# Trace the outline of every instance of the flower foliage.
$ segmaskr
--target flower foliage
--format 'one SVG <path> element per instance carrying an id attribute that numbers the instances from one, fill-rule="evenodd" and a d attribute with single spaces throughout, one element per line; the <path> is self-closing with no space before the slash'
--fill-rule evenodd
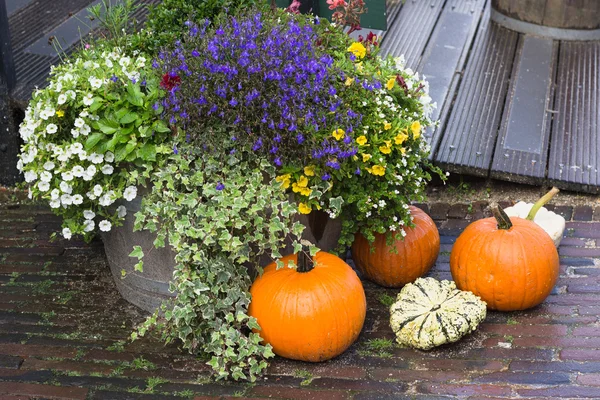
<path id="1" fill-rule="evenodd" d="M 339 129 L 350 132 L 360 119 L 359 115 L 348 108 L 337 95 L 335 83 L 340 78 L 332 67 L 334 60 L 328 53 L 316 51 L 317 34 L 312 22 L 304 17 L 278 13 L 281 24 L 270 14 L 252 13 L 247 16 L 233 17 L 217 22 L 216 28 L 207 32 L 207 24 L 199 26 L 191 24 L 188 37 L 177 44 L 173 51 L 160 54 L 160 65 L 169 79 L 181 79 L 181 83 L 170 90 L 164 103 L 170 122 L 182 126 L 191 142 L 208 147 L 221 154 L 233 151 L 248 150 L 268 156 L 276 167 L 312 157 L 324 164 L 328 161 L 326 155 L 335 155 L 340 158 L 350 158 L 357 149 L 349 142 L 337 142 L 330 138 L 322 138 L 315 133 Z"/>
<path id="2" fill-rule="evenodd" d="M 239 161 L 238 154 L 228 156 L 226 165 L 205 153 L 195 153 L 193 149 L 188 149 L 187 156 L 174 155 L 157 172 L 152 193 L 144 200 L 142 212 L 137 214 L 136 227 L 158 232 L 155 246 L 164 246 L 166 241 L 175 249 L 177 265 L 171 289 L 177 296 L 174 303 L 166 308 L 164 322 L 155 315 L 140 328 L 141 333 L 154 326 L 158 327 L 167 341 L 180 340 L 184 348 L 192 353 L 209 356 L 218 378 L 253 379 L 267 367 L 265 359 L 273 356 L 270 345 L 260 345 L 260 336 L 255 333 L 245 334 L 251 329 L 260 329 L 255 319 L 248 316 L 250 277 L 247 267 L 259 269 L 258 260 L 265 256 L 269 260 L 281 257 L 279 250 L 302 232 L 303 226 L 294 219 L 296 208 L 273 180 L 276 171 L 265 159 L 258 158 L 251 162 Z"/>
<path id="3" fill-rule="evenodd" d="M 19 130 L 23 143 L 17 167 L 23 172 L 32 197 L 46 200 L 54 211 L 64 217 L 62 235 L 68 239 L 75 234 L 82 234 L 89 238 L 95 230 L 97 221 L 101 231 L 109 231 L 114 223 L 126 214 L 125 207 L 109 207 L 120 198 L 129 201 L 136 197 L 138 181 L 147 176 L 158 154 L 168 152 L 168 147 L 161 144 L 168 139 L 170 129 L 158 118 L 162 108 L 156 103 L 161 96 L 158 81 L 143 55 L 130 53 L 118 48 L 109 48 L 99 44 L 82 51 L 74 58 L 66 61 L 52 70 L 48 86 L 34 93 Z M 137 171 L 128 174 L 128 169 Z"/>

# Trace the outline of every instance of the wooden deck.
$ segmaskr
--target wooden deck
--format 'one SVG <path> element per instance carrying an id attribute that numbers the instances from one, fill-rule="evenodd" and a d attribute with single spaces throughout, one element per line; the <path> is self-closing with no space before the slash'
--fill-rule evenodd
<path id="1" fill-rule="evenodd" d="M 404 3 L 396 0 L 388 0 L 388 31 L 383 35 L 382 54 L 405 55 L 408 66 L 424 74 L 430 82 L 431 97 L 439 104 L 435 117 L 439 119 L 439 126 L 427 133 L 435 163 L 452 172 L 536 185 L 554 185 L 564 189 L 596 193 L 600 191 L 600 41 L 561 41 L 514 32 L 491 21 L 489 0 L 408 0 Z"/>

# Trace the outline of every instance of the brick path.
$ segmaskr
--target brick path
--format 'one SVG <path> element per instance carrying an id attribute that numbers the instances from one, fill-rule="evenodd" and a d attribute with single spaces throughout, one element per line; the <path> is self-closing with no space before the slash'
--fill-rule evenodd
<path id="1" fill-rule="evenodd" d="M 110 277 L 100 241 L 87 245 L 81 242 L 49 241 L 49 234 L 58 228 L 60 222 L 46 208 L 32 205 L 5 205 L 0 208 L 0 400 L 31 399 L 157 399 L 274 398 L 297 399 L 411 399 L 600 398 L 600 208 L 582 207 L 556 207 L 568 220 L 566 236 L 561 247 L 561 277 L 553 293 L 545 303 L 531 311 L 512 313 L 490 313 L 479 330 L 459 343 L 428 352 L 382 346 L 376 339 L 393 339 L 386 308 L 378 299 L 384 293 L 395 295 L 394 291 L 381 289 L 367 282 L 368 315 L 360 341 L 335 360 L 317 365 L 276 359 L 265 378 L 254 384 L 212 382 L 208 379 L 209 369 L 204 363 L 152 339 L 120 345 L 144 315 L 120 298 Z M 423 207 L 437 220 L 442 238 L 442 252 L 431 275 L 449 279 L 449 253 L 455 238 L 470 221 L 484 216 L 485 203 L 447 205 L 438 203 Z"/>

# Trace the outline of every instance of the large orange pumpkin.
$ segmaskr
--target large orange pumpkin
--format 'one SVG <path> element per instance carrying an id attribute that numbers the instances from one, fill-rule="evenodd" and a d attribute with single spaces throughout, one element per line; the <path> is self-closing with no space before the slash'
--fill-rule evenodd
<path id="1" fill-rule="evenodd" d="M 550 293 L 558 278 L 559 272 L 559 257 L 553 241 L 543 229 L 531 221 L 517 217 L 509 218 L 499 207 L 493 206 L 494 217 L 479 220 L 469 225 L 459 237 L 455 243 L 451 253 L 450 264 L 451 274 L 459 289 L 471 291 L 485 301 L 490 309 L 505 311 L 524 310 L 540 304 Z"/>
<path id="2" fill-rule="evenodd" d="M 386 244 L 386 234 L 376 234 L 375 241 L 371 243 L 361 234 L 356 235 L 352 248 L 352 257 L 357 267 L 366 278 L 382 286 L 389 287 L 400 287 L 415 280 L 428 272 L 434 264 L 438 256 L 440 248 L 440 237 L 434 222 L 426 213 L 414 206 L 409 206 L 415 227 L 405 229 L 407 235 L 401 240 L 395 240 L 390 247 Z"/>
<path id="3" fill-rule="evenodd" d="M 330 359 L 344 352 L 358 337 L 364 323 L 366 312 L 366 299 L 362 284 L 354 271 L 341 259 L 331 254 L 320 251 L 314 257 L 310 266 L 304 266 L 302 258 L 298 263 L 298 255 L 289 255 L 282 258 L 285 267 L 278 269 L 274 262 L 265 268 L 263 273 L 253 284 L 250 290 L 252 297 L 248 314 L 256 318 L 262 329 L 258 332 L 266 343 L 272 344 L 274 353 L 280 356 L 303 361 L 317 362 Z M 286 267 L 291 259 L 299 265 L 297 269 Z"/>

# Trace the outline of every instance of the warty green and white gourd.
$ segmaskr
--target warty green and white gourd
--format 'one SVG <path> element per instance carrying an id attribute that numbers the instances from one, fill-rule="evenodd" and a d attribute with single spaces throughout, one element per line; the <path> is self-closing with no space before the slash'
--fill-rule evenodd
<path id="1" fill-rule="evenodd" d="M 457 341 L 466 334 L 473 332 L 486 317 L 486 303 L 470 292 L 458 290 L 454 282 L 445 280 L 441 282 L 429 277 L 417 279 L 413 284 L 407 284 L 400 292 L 395 303 L 390 308 L 391 315 L 390 322 L 391 326 L 396 335 L 397 342 L 401 345 L 424 350 L 429 350 L 440 345 Z"/>

